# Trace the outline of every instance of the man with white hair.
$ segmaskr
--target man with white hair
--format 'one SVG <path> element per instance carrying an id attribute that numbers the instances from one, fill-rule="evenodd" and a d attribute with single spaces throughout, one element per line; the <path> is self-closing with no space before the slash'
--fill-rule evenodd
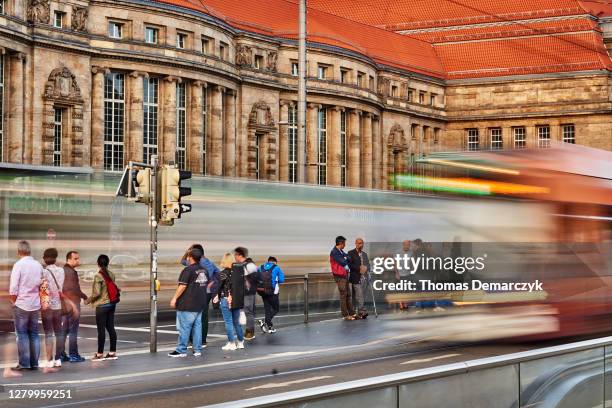
<path id="1" fill-rule="evenodd" d="M 17 254 L 20 260 L 15 263 L 11 271 L 9 293 L 11 302 L 14 306 L 14 322 L 17 339 L 19 363 L 13 370 L 20 371 L 26 369 L 34 370 L 38 369 L 38 362 L 40 351 L 40 343 L 38 327 L 41 305 L 39 291 L 42 281 L 43 269 L 40 263 L 32 258 L 30 244 L 26 241 L 19 241 L 17 248 Z"/>

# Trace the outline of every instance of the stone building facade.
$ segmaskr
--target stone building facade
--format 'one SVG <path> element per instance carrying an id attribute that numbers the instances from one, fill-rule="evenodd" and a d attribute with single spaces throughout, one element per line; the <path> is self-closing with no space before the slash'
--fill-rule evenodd
<path id="1" fill-rule="evenodd" d="M 417 158 L 434 152 L 464 149 L 546 147 L 545 138 L 612 150 L 612 84 L 608 68 L 491 77 L 453 78 L 427 43 L 313 10 L 309 11 L 308 88 L 306 143 L 300 147 L 297 138 L 297 46 L 295 32 L 262 24 L 267 17 L 277 24 L 284 18 L 258 9 L 257 2 L 218 1 L 66 0 L 0 0 L 0 115 L 1 160 L 5 162 L 62 166 L 83 166 L 120 172 L 129 161 L 148 161 L 153 154 L 198 174 L 381 189 L 390 188 L 389 174 L 411 171 Z M 290 21 L 297 6 L 289 2 L 278 2 Z M 306 149 L 306 163 L 298 162 L 297 149 Z M 297 180 L 299 166 L 304 166 L 306 180 Z M 335 35 L 329 27 L 336 25 L 343 27 Z M 405 57 L 402 50 L 424 57 Z"/>

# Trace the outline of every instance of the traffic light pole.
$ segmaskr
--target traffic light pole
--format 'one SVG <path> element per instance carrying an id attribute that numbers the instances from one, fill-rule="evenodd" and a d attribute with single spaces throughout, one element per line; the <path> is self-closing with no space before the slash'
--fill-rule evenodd
<path id="1" fill-rule="evenodd" d="M 158 240 L 157 236 L 158 230 L 158 222 L 157 218 L 159 201 L 157 199 L 159 186 L 157 181 L 159 172 L 158 165 L 158 159 L 156 155 L 151 156 L 151 164 L 152 168 L 150 185 L 151 187 L 151 199 L 149 203 L 150 237 L 150 260 L 151 264 L 150 285 L 150 353 L 157 353 L 157 286 L 158 250 Z"/>

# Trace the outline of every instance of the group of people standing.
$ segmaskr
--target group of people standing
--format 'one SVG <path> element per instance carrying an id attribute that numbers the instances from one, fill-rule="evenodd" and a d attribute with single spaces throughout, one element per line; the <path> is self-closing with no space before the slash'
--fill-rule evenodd
<path id="1" fill-rule="evenodd" d="M 239 246 L 231 253 L 224 254 L 218 267 L 204 255 L 203 245 L 193 244 L 185 253 L 181 261 L 184 267 L 179 277 L 176 290 L 169 305 L 176 309 L 176 326 L 179 333 L 176 349 L 167 354 L 171 357 L 186 357 L 189 343 L 192 342 L 193 356 L 201 356 L 203 348 L 207 347 L 210 304 L 221 310 L 228 340 L 221 350 L 230 351 L 244 348 L 244 341 L 255 339 L 255 303 L 257 294 L 261 295 L 265 311 L 265 319 L 258 321 L 263 333 L 276 333 L 272 320 L 279 310 L 279 296 L 280 284 L 284 282 L 284 275 L 275 257 L 269 257 L 267 262 L 258 268 L 248 254 L 248 249 Z"/>
<path id="2" fill-rule="evenodd" d="M 116 350 L 117 337 L 114 325 L 114 316 L 116 304 L 119 300 L 119 289 L 115 283 L 115 278 L 112 272 L 108 270 L 109 258 L 105 255 L 100 255 L 97 261 L 99 269 L 93 281 L 91 295 L 87 296 L 81 289 L 77 269 L 80 265 L 80 254 L 76 251 L 68 251 L 62 268 L 58 264 L 58 250 L 50 247 L 44 251 L 41 263 L 32 257 L 30 244 L 26 241 L 19 241 L 17 248 L 18 261 L 14 265 L 11 272 L 9 294 L 13 309 L 15 330 L 17 335 L 19 362 L 13 371 L 34 370 L 39 369 L 40 345 L 38 320 L 42 319 L 43 328 L 45 336 L 45 348 L 46 360 L 43 367 L 52 372 L 62 366 L 62 362 L 78 363 L 86 360 L 79 354 L 77 341 L 81 310 L 81 301 L 95 307 L 98 336 L 98 349 L 91 361 L 112 360 L 117 359 Z M 104 349 L 106 330 L 110 337 L 110 351 L 104 356 Z M 68 339 L 68 353 L 64 352 L 66 339 Z"/>
<path id="3" fill-rule="evenodd" d="M 367 318 L 368 313 L 365 307 L 365 296 L 370 283 L 370 263 L 367 253 L 363 250 L 364 246 L 364 240 L 360 238 L 355 239 L 355 248 L 346 253 L 344 249 L 346 246 L 346 238 L 342 236 L 338 236 L 335 240 L 335 244 L 330 253 L 330 261 L 331 271 L 338 288 L 340 296 L 340 304 L 342 316 L 346 320 L 357 320 Z"/>

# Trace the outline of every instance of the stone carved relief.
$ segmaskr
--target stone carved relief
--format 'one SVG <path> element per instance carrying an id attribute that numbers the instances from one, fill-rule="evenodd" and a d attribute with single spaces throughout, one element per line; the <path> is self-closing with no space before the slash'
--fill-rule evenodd
<path id="1" fill-rule="evenodd" d="M 86 27 L 88 16 L 88 11 L 87 7 L 73 7 L 72 12 L 71 25 L 73 30 L 84 32 L 86 31 Z"/>
<path id="2" fill-rule="evenodd" d="M 276 72 L 277 70 L 277 61 L 278 55 L 276 51 L 269 51 L 268 54 L 267 65 L 267 69 L 272 72 Z"/>
<path id="3" fill-rule="evenodd" d="M 236 65 L 241 66 L 251 66 L 253 58 L 252 55 L 252 50 L 250 46 L 243 44 L 238 44 L 236 47 L 236 54 L 235 61 Z"/>
<path id="4" fill-rule="evenodd" d="M 251 110 L 249 117 L 249 126 L 262 126 L 271 127 L 275 126 L 274 118 L 273 117 L 270 106 L 262 100 L 254 104 Z"/>
<path id="5" fill-rule="evenodd" d="M 403 150 L 407 149 L 407 141 L 405 137 L 405 133 L 402 127 L 398 124 L 394 124 L 391 129 L 389 134 L 388 143 L 388 147 L 392 150 Z"/>
<path id="6" fill-rule="evenodd" d="M 27 7 L 27 21 L 33 23 L 41 23 L 48 24 L 50 20 L 50 0 L 29 0 Z"/>
<path id="7" fill-rule="evenodd" d="M 47 99 L 56 99 L 67 100 L 76 104 L 82 104 L 83 101 L 80 89 L 76 81 L 76 77 L 72 73 L 67 67 L 60 67 L 62 68 L 57 68 L 52 71 L 45 86 L 45 90 L 44 97 Z"/>
<path id="8" fill-rule="evenodd" d="M 380 77 L 378 83 L 378 93 L 381 97 L 385 97 L 389 95 L 390 80 L 388 78 Z"/>

